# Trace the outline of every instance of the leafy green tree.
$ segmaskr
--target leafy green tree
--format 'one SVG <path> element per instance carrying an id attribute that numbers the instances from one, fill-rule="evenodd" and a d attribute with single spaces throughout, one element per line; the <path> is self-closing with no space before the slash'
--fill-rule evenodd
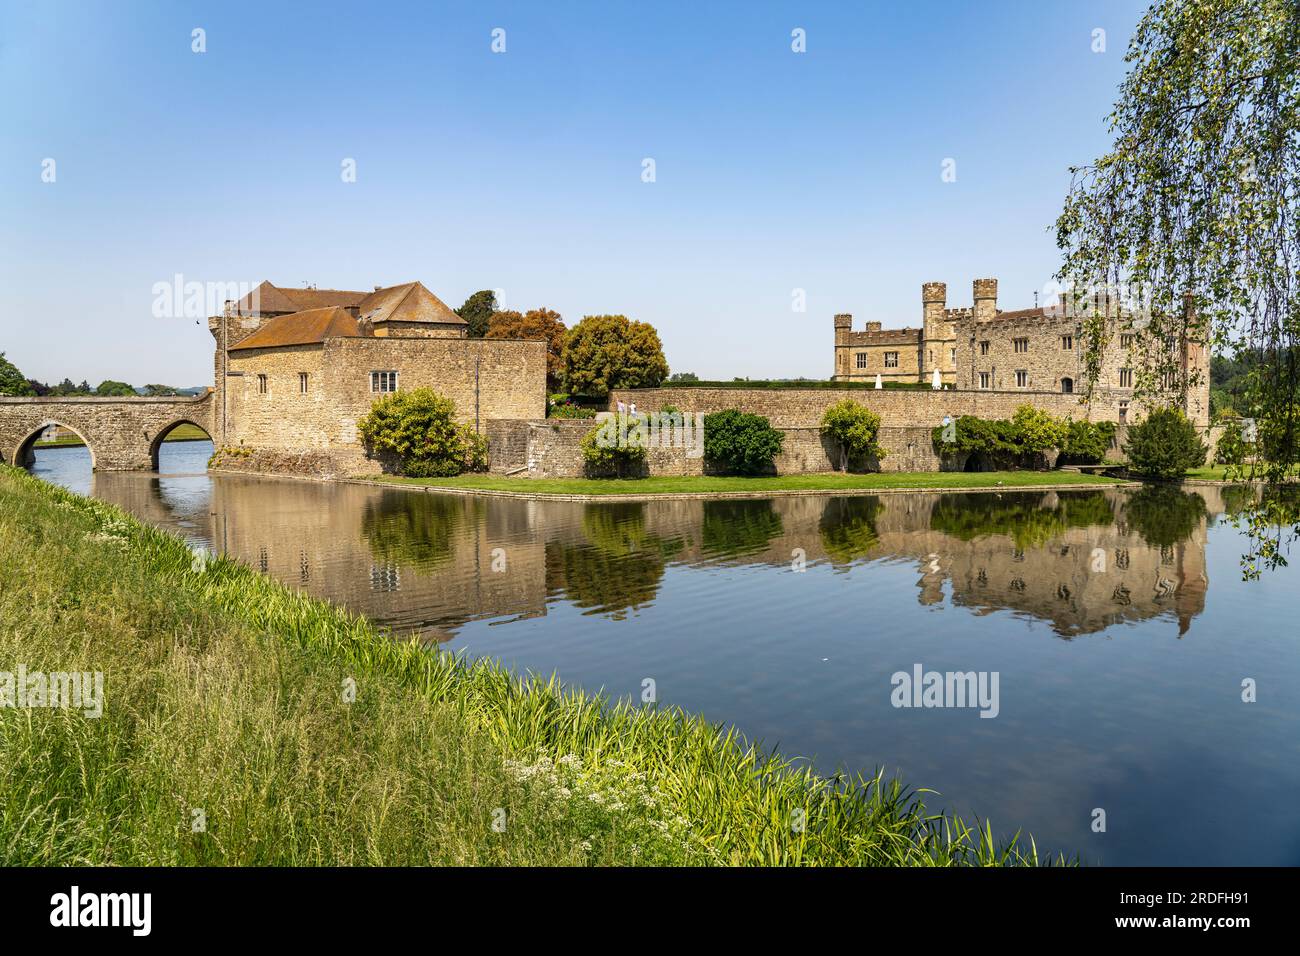
<path id="1" fill-rule="evenodd" d="M 850 399 L 845 399 L 827 408 L 821 420 L 821 431 L 831 437 L 840 447 L 840 470 L 848 472 L 850 460 L 885 457 L 886 451 L 876 442 L 882 418 L 865 406 Z"/>
<path id="2" fill-rule="evenodd" d="M 1117 428 L 1116 423 L 1107 421 L 1096 422 L 1067 420 L 1067 432 L 1061 451 L 1060 463 L 1095 464 L 1103 461 L 1114 438 Z"/>
<path id="3" fill-rule="evenodd" d="M 95 390 L 95 395 L 103 397 L 133 397 L 137 394 L 134 388 L 127 383 L 113 380 L 104 380 Z"/>
<path id="4" fill-rule="evenodd" d="M 640 427 L 625 428 L 620 432 L 618 420 L 612 418 L 591 429 L 583 436 L 580 445 L 587 473 L 593 477 L 640 477 L 647 455 L 647 433 Z M 644 422 L 644 416 L 637 416 L 636 422 Z"/>
<path id="5" fill-rule="evenodd" d="M 667 384 L 686 384 L 697 383 L 701 380 L 697 374 L 690 372 L 678 372 L 672 374 L 667 380 Z"/>
<path id="6" fill-rule="evenodd" d="M 467 425 L 456 422 L 454 402 L 429 388 L 421 388 L 406 392 L 397 392 L 382 396 L 374 402 L 370 411 L 358 424 L 358 432 L 369 453 L 395 459 L 404 474 L 410 477 L 444 477 L 486 469 L 486 440 Z"/>
<path id="7" fill-rule="evenodd" d="M 12 362 L 6 359 L 4 353 L 0 351 L 0 395 L 11 396 L 32 396 L 37 394 L 29 382 Z"/>
<path id="8" fill-rule="evenodd" d="M 468 324 L 468 335 L 472 338 L 484 338 L 489 331 L 492 315 L 498 310 L 494 290 L 482 290 L 472 294 L 456 312 Z"/>
<path id="9" fill-rule="evenodd" d="M 1011 420 L 1015 441 L 1022 455 L 1029 459 L 1041 456 L 1053 449 L 1058 449 L 1063 446 L 1068 435 L 1068 427 L 1066 423 L 1047 412 L 1030 405 L 1023 405 L 1018 407 Z"/>
<path id="10" fill-rule="evenodd" d="M 522 314 L 512 310 L 498 311 L 492 314 L 486 336 L 490 339 L 513 339 L 540 340 L 547 343 L 547 377 L 548 389 L 556 387 L 559 381 L 563 349 L 567 330 L 559 312 L 546 308 L 537 308 Z"/>
<path id="11" fill-rule="evenodd" d="M 745 475 L 757 474 L 770 468 L 783 445 L 784 434 L 772 426 L 768 418 L 732 409 L 706 415 L 704 419 L 704 459 L 722 471 Z"/>
<path id="12" fill-rule="evenodd" d="M 658 334 L 649 323 L 632 321 L 621 315 L 596 315 L 586 317 L 569 331 L 564 342 L 561 378 L 566 391 L 573 395 L 602 396 L 617 388 L 658 387 L 670 372 Z"/>
<path id="13" fill-rule="evenodd" d="M 1152 411 L 1144 420 L 1129 428 L 1124 448 L 1132 470 L 1147 477 L 1165 480 L 1181 479 L 1189 469 L 1205 465 L 1207 449 L 1195 426 L 1179 408 L 1168 407 Z"/>
<path id="14" fill-rule="evenodd" d="M 162 397 L 175 396 L 179 394 L 178 390 L 174 387 L 157 384 L 147 384 L 145 387 L 145 395 L 152 397 Z"/>
<path id="15" fill-rule="evenodd" d="M 1253 418 L 1269 407 L 1280 412 L 1279 440 L 1262 451 L 1258 467 L 1272 482 L 1284 479 L 1300 441 L 1300 421 L 1293 410 L 1300 395 L 1300 228 L 1300 19 L 1300 6 L 1292 0 L 1155 0 L 1137 27 L 1126 57 L 1130 67 L 1110 118 L 1114 140 L 1110 151 L 1090 165 L 1073 168 L 1074 179 L 1056 229 L 1063 260 L 1060 276 L 1067 287 L 1134 289 L 1141 293 L 1147 313 L 1133 329 L 1137 354 L 1164 356 L 1138 368 L 1137 384 L 1169 376 L 1190 385 L 1175 352 L 1157 348 L 1160 339 L 1185 333 L 1221 354 L 1250 362 L 1257 373 L 1232 403 L 1236 412 Z M 1282 562 L 1277 513 L 1267 513 L 1263 499 L 1244 514 L 1248 534 L 1260 546 L 1243 565 L 1247 578 Z M 1090 380 L 1094 380 L 1108 336 L 1104 322 L 1093 316 L 1082 334 Z M 1281 522 L 1292 538 L 1300 532 L 1300 510 Z"/>

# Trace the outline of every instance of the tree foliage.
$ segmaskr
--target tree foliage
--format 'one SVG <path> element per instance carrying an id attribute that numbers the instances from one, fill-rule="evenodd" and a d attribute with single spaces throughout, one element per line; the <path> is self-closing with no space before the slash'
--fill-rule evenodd
<path id="1" fill-rule="evenodd" d="M 1208 450 L 1196 427 L 1179 408 L 1167 407 L 1152 411 L 1142 422 L 1129 427 L 1124 448 L 1132 470 L 1146 477 L 1165 480 L 1177 480 L 1183 478 L 1188 469 L 1204 466 Z"/>
<path id="2" fill-rule="evenodd" d="M 382 396 L 374 402 L 370 411 L 358 424 L 358 433 L 371 454 L 395 457 L 404 474 L 410 477 L 444 477 L 486 469 L 486 440 L 469 426 L 456 421 L 454 402 L 429 388 L 421 388 L 406 392 L 401 391 Z"/>
<path id="3" fill-rule="evenodd" d="M 1029 405 L 1023 405 L 1018 408 L 1011 419 L 984 419 L 974 416 L 961 416 L 953 422 L 932 429 L 932 444 L 941 457 L 961 454 L 983 456 L 986 464 L 995 467 L 1039 467 L 1045 464 L 1047 452 L 1064 447 L 1069 437 L 1069 423 Z"/>
<path id="4" fill-rule="evenodd" d="M 1068 420 L 1066 424 L 1067 432 L 1061 451 L 1060 463 L 1081 464 L 1096 464 L 1103 461 L 1114 439 L 1117 429 L 1116 423 L 1108 421 L 1092 422 L 1084 420 Z"/>
<path id="5" fill-rule="evenodd" d="M 644 429 L 634 428 L 620 433 L 616 418 L 608 420 L 588 431 L 582 438 L 580 446 L 588 475 L 592 477 L 630 477 L 639 476 L 647 456 L 647 443 Z"/>
<path id="6" fill-rule="evenodd" d="M 5 357 L 4 353 L 0 351 L 0 395 L 11 396 L 32 396 L 36 394 L 35 390 L 14 364 Z"/>
<path id="7" fill-rule="evenodd" d="M 633 321 L 622 315 L 595 315 L 585 317 L 566 334 L 563 350 L 561 380 L 566 391 L 573 395 L 603 396 L 618 388 L 658 387 L 670 372 L 657 331 L 648 323 Z"/>
<path id="8" fill-rule="evenodd" d="M 490 339 L 513 339 L 540 340 L 547 343 L 547 373 L 548 387 L 554 388 L 559 380 L 564 342 L 567 330 L 560 313 L 543 307 L 523 313 L 512 310 L 498 311 L 492 314 L 486 336 Z"/>
<path id="9" fill-rule="evenodd" d="M 887 452 L 876 442 L 882 418 L 865 406 L 848 398 L 828 407 L 823 415 L 820 426 L 823 433 L 829 435 L 840 448 L 840 470 L 848 471 L 850 461 L 871 458 L 882 459 Z"/>
<path id="10" fill-rule="evenodd" d="M 102 397 L 133 397 L 137 394 L 134 388 L 127 383 L 114 380 L 104 380 L 95 388 L 95 395 Z"/>
<path id="11" fill-rule="evenodd" d="M 767 470 L 781 450 L 785 434 L 772 426 L 768 418 L 732 409 L 706 415 L 704 419 L 704 458 L 720 470 L 734 474 L 751 475 Z"/>
<path id="12" fill-rule="evenodd" d="M 1247 361 L 1254 372 L 1233 400 L 1236 413 L 1253 418 L 1272 408 L 1277 439 L 1261 455 L 1262 478 L 1282 480 L 1300 442 L 1300 348 L 1300 6 L 1292 0 L 1156 0 L 1138 25 L 1127 55 L 1129 69 L 1110 119 L 1114 141 L 1111 150 L 1091 165 L 1078 167 L 1056 231 L 1064 257 L 1060 277 L 1073 289 L 1113 288 L 1134 295 L 1144 306 L 1133 329 L 1140 346 L 1186 332 L 1225 356 Z M 1192 385 L 1172 353 L 1141 346 L 1136 351 L 1150 357 L 1138 370 L 1138 387 L 1171 374 Z M 1247 519 L 1250 535 L 1281 536 L 1276 516 L 1258 508 Z M 1107 333 L 1094 315 L 1083 338 L 1094 370 Z M 1296 512 L 1284 524 L 1299 532 Z"/>
<path id="13" fill-rule="evenodd" d="M 468 334 L 470 338 L 482 338 L 487 335 L 492 315 L 498 310 L 494 290 L 481 290 L 472 294 L 456 312 L 468 324 Z"/>

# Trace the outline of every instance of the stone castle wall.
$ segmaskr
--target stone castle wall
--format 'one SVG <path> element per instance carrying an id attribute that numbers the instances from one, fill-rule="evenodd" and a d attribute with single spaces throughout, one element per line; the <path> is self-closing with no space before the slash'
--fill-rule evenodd
<path id="1" fill-rule="evenodd" d="M 532 421 L 495 421 L 488 425 L 490 471 L 495 474 L 543 478 L 575 478 L 587 476 L 581 449 L 582 437 L 597 424 L 589 420 L 550 420 Z M 839 466 L 838 450 L 815 426 L 781 427 L 784 437 L 782 451 L 773 462 L 773 473 L 781 475 L 835 471 Z M 879 441 L 888 453 L 884 459 L 872 466 L 886 472 L 940 470 L 940 458 L 933 452 L 929 427 L 888 428 L 880 430 Z M 713 471 L 702 457 L 688 457 L 685 448 L 673 447 L 648 449 L 646 474 L 660 476 L 712 475 Z"/>
<path id="2" fill-rule="evenodd" d="M 221 468 L 329 476 L 379 473 L 384 466 L 366 455 L 356 427 L 379 395 L 371 390 L 371 372 L 396 372 L 401 391 L 430 387 L 455 402 L 458 420 L 484 431 L 493 420 L 541 418 L 545 415 L 546 346 L 544 342 L 429 337 L 413 338 L 331 338 L 320 344 L 231 352 L 224 401 L 219 411 L 225 426 L 218 447 L 243 449 L 240 455 L 223 455 Z M 300 385 L 301 374 L 307 374 L 305 393 Z"/>

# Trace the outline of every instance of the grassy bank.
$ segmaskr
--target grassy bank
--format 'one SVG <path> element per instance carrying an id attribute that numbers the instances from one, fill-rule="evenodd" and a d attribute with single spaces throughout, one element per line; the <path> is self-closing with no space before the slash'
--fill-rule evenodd
<path id="1" fill-rule="evenodd" d="M 209 440 L 209 436 L 199 427 L 186 423 L 178 425 L 164 437 L 163 442 L 202 440 Z M 62 435 L 52 440 L 45 440 L 34 443 L 35 448 L 67 447 L 84 445 L 82 439 L 74 433 Z"/>
<path id="2" fill-rule="evenodd" d="M 392 483 L 465 490 L 481 490 L 540 494 L 608 495 L 703 494 L 741 492 L 769 492 L 864 491 L 898 489 L 976 489 L 1002 487 L 1096 486 L 1120 483 L 1116 479 L 1065 471 L 999 471 L 995 472 L 851 473 L 801 474 L 765 477 L 657 476 L 635 479 L 562 479 L 514 478 L 480 474 L 469 474 L 448 478 L 415 479 L 396 476 L 385 476 L 374 479 Z"/>
<path id="3" fill-rule="evenodd" d="M 675 710 L 614 705 L 545 681 L 520 680 L 492 663 L 470 664 L 393 639 L 356 615 L 290 590 L 226 558 L 198 561 L 181 539 L 140 524 L 115 508 L 47 485 L 16 469 L 0 466 L 0 671 L 103 671 L 104 715 L 96 720 L 72 710 L 0 707 L 0 864 L 84 865 L 217 864 L 946 864 L 1031 862 L 1032 844 L 996 845 L 990 833 L 926 811 L 915 794 L 883 779 L 826 780 L 744 743 L 737 735 Z"/>

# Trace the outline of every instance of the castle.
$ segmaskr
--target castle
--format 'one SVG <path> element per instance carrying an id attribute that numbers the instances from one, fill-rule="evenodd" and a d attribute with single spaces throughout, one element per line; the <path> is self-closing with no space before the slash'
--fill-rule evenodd
<path id="1" fill-rule="evenodd" d="M 971 308 L 948 309 L 946 283 L 929 282 L 922 285 L 922 323 L 919 328 L 883 329 L 880 321 L 867 321 L 865 332 L 853 332 L 851 314 L 834 316 L 834 380 L 932 384 L 936 370 L 943 385 L 957 390 L 1071 394 L 1082 390 L 1086 371 L 1081 317 L 1068 307 L 1064 296 L 1054 305 L 1004 312 L 997 308 L 997 279 L 974 279 Z M 1091 398 L 1092 417 L 1127 423 L 1133 410 L 1135 375 L 1134 334 L 1125 331 L 1127 317 L 1106 301 L 1098 314 L 1105 314 L 1107 346 Z M 1175 350 L 1183 376 L 1194 380 L 1186 395 L 1175 395 L 1193 421 L 1203 426 L 1209 423 L 1209 378 L 1208 351 L 1203 344 L 1184 336 L 1168 345 Z"/>
<path id="2" fill-rule="evenodd" d="M 357 423 L 381 394 L 430 386 L 455 402 L 458 418 L 481 432 L 495 419 L 542 419 L 546 412 L 546 343 L 538 341 L 469 338 L 467 323 L 419 281 L 368 292 L 277 287 L 265 281 L 242 299 L 226 303 L 224 314 L 207 320 L 216 344 L 211 434 L 219 455 L 231 448 L 261 458 L 252 464 L 260 470 L 330 475 L 374 472 L 380 466 L 368 458 L 357 434 Z"/>
<path id="3" fill-rule="evenodd" d="M 217 468 L 330 477 L 372 474 L 392 465 L 369 457 L 356 430 L 378 396 L 428 386 L 454 401 L 459 418 L 487 438 L 490 469 L 499 474 L 574 478 L 585 473 L 580 444 L 591 422 L 546 419 L 546 343 L 538 341 L 469 338 L 466 322 L 418 281 L 366 292 L 277 287 L 267 281 L 208 321 L 216 346 L 210 432 L 217 450 Z M 1006 312 L 997 310 L 997 280 L 977 279 L 973 287 L 974 308 L 948 309 L 944 282 L 923 284 L 921 327 L 887 330 L 876 320 L 854 333 L 851 315 L 835 315 L 835 381 L 858 386 L 835 389 L 659 388 L 613 391 L 608 407 L 633 403 L 648 413 L 671 407 L 701 414 L 732 408 L 764 415 L 786 434 L 775 468 L 780 473 L 834 470 L 835 456 L 818 424 L 827 406 L 846 397 L 865 403 L 883 417 L 878 441 L 889 451 L 879 466 L 887 470 L 934 471 L 946 466 L 932 446 L 931 429 L 950 416 L 1005 418 L 1026 403 L 1061 417 L 1130 423 L 1141 418 L 1134 368 L 1150 367 L 1149 356 L 1138 357 L 1120 314 L 1107 318 L 1112 333 L 1093 392 L 1084 403 L 1085 360 L 1080 319 L 1061 305 Z M 1198 426 L 1209 427 L 1207 354 L 1202 345 L 1186 338 L 1164 346 L 1175 351 L 1183 372 L 1198 371 L 1200 379 L 1184 392 L 1142 396 L 1143 404 L 1178 400 Z M 675 449 L 655 449 L 648 462 L 651 474 L 695 474 L 705 466 Z M 930 385 L 936 376 L 946 389 L 862 390 L 860 382 Z"/>

